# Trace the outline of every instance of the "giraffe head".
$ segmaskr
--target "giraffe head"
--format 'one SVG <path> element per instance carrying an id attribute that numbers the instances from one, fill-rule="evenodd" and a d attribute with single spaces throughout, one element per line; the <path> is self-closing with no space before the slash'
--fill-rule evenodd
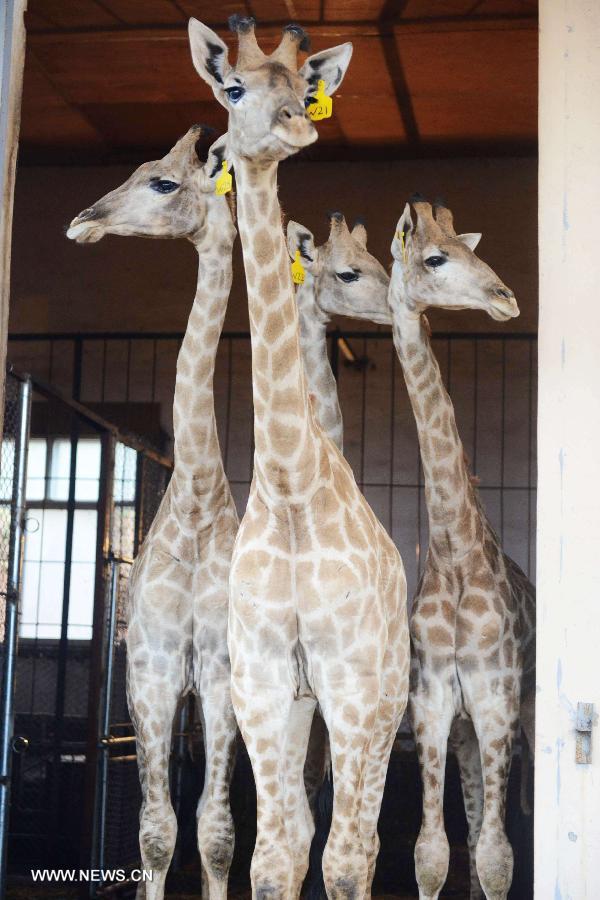
<path id="1" fill-rule="evenodd" d="M 344 216 L 338 212 L 329 213 L 330 231 L 328 242 L 316 248 L 313 235 L 307 228 L 293 221 L 288 222 L 287 239 L 290 256 L 294 260 L 296 251 L 300 251 L 303 266 L 314 277 L 316 301 L 327 322 L 334 315 L 343 315 L 382 324 L 391 324 L 391 314 L 387 299 L 389 278 L 383 266 L 367 250 L 367 231 L 361 220 L 357 220 L 352 229 L 348 228 Z"/>
<path id="2" fill-rule="evenodd" d="M 189 35 L 193 63 L 198 73 L 211 87 L 216 98 L 228 111 L 229 121 L 230 149 L 238 156 L 251 160 L 279 161 L 317 140 L 316 130 L 306 113 L 306 108 L 314 94 L 319 80 L 324 80 L 326 94 L 332 94 L 341 84 L 352 54 L 352 43 L 347 43 L 310 56 L 298 71 L 297 51 L 308 49 L 308 38 L 299 25 L 286 25 L 280 45 L 267 57 L 259 47 L 254 33 L 255 19 L 232 16 L 229 20 L 230 27 L 238 36 L 238 52 L 235 66 L 229 62 L 227 45 L 214 31 L 192 17 L 189 23 Z"/>
<path id="3" fill-rule="evenodd" d="M 202 235 L 209 212 L 222 219 L 222 229 L 233 228 L 226 196 L 215 196 L 215 181 L 222 170 L 227 138 L 226 133 L 211 145 L 206 162 L 199 159 L 198 143 L 208 130 L 205 126 L 193 126 L 162 159 L 142 164 L 123 184 L 80 213 L 71 223 L 66 236 L 80 243 L 98 241 L 106 234 L 163 238 L 186 238 L 196 241 Z"/>
<path id="4" fill-rule="evenodd" d="M 448 309 L 480 309 L 486 311 L 496 321 L 505 321 L 520 314 L 513 292 L 498 277 L 492 269 L 475 255 L 474 251 L 481 237 L 479 233 L 456 234 L 451 211 L 440 200 L 433 206 L 417 195 L 412 201 L 415 220 L 411 211 L 411 204 L 407 203 L 397 226 L 391 249 L 394 259 L 390 297 L 392 311 L 397 303 L 403 303 L 411 310 L 421 313 L 428 307 L 442 307 Z"/>

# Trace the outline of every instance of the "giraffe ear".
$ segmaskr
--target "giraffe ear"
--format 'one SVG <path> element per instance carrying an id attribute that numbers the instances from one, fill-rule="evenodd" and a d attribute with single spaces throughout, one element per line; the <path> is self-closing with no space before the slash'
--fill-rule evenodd
<path id="1" fill-rule="evenodd" d="M 228 165 L 228 171 L 232 168 L 227 156 L 228 152 L 227 148 L 228 136 L 227 132 L 215 141 L 210 147 L 208 151 L 207 159 L 203 167 L 209 192 L 213 191 L 215 186 L 215 182 L 222 170 L 222 165 L 223 161 L 227 161 Z"/>
<path id="2" fill-rule="evenodd" d="M 193 64 L 198 74 L 212 89 L 215 96 L 222 105 L 226 105 L 223 89 L 224 78 L 232 68 L 228 60 L 228 47 L 217 34 L 205 25 L 194 18 L 190 18 L 188 27 L 189 39 Z"/>
<path id="3" fill-rule="evenodd" d="M 478 245 L 481 239 L 482 235 L 481 233 L 466 233 L 457 235 L 458 240 L 465 244 L 471 251 L 474 251 Z"/>
<path id="4" fill-rule="evenodd" d="M 411 213 L 410 205 L 407 203 L 396 227 L 391 246 L 392 257 L 399 263 L 404 264 L 406 260 L 406 253 L 412 240 L 413 223 Z"/>
<path id="5" fill-rule="evenodd" d="M 325 83 L 325 92 L 329 97 L 338 89 L 342 82 L 351 59 L 353 50 L 353 44 L 348 42 L 309 56 L 298 73 L 307 83 L 307 96 L 312 95 L 317 89 L 318 81 L 322 79 Z"/>
<path id="6" fill-rule="evenodd" d="M 287 239 L 288 251 L 291 259 L 294 260 L 297 251 L 300 251 L 301 262 L 305 269 L 309 271 L 313 270 L 317 261 L 317 256 L 318 252 L 314 242 L 314 235 L 306 228 L 293 220 L 289 220 L 287 227 Z"/>

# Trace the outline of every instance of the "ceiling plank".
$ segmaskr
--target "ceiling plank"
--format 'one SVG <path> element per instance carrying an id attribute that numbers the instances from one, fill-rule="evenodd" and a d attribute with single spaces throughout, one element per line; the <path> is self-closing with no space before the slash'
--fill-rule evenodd
<path id="1" fill-rule="evenodd" d="M 186 15 L 169 0 L 146 0 L 142 3 L 137 0 L 103 0 L 103 5 L 115 14 L 121 21 L 130 25 L 150 25 L 181 24 L 186 22 Z"/>

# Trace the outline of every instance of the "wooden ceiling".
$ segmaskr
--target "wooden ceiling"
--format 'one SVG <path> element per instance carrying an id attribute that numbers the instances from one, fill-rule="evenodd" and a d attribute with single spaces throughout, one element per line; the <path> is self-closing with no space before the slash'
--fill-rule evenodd
<path id="1" fill-rule="evenodd" d="M 254 15 L 258 22 L 257 35 L 266 52 L 279 41 L 282 25 L 296 20 L 308 28 L 314 51 L 351 39 L 354 45 L 354 58 L 336 99 L 333 119 L 319 124 L 320 141 L 302 155 L 330 159 L 440 155 L 535 153 L 537 129 L 537 0 L 245 0 L 216 2 L 207 0 L 29 0 L 26 22 L 28 34 L 22 114 L 20 163 L 89 163 L 144 160 L 163 153 L 194 122 L 206 122 L 221 131 L 226 127 L 225 114 L 193 69 L 187 42 L 187 20 L 191 14 L 210 25 L 232 46 L 235 42 L 225 23 L 232 12 Z"/>

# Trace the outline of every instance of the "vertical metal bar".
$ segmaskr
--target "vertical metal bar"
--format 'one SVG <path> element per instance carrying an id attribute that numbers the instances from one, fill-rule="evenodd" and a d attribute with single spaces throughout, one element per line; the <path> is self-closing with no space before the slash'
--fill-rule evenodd
<path id="1" fill-rule="evenodd" d="M 7 850 L 9 821 L 13 729 L 14 725 L 14 696 L 18 619 L 24 540 L 24 518 L 26 498 L 27 455 L 30 425 L 31 401 L 31 384 L 28 379 L 20 384 L 18 429 L 15 438 L 15 462 L 11 508 L 12 516 L 10 537 L 6 600 L 5 643 L 2 664 L 1 724 L 0 745 L 0 898 L 6 895 Z"/>
<path id="2" fill-rule="evenodd" d="M 501 337 L 502 354 L 501 379 L 501 420 L 500 469 L 500 538 L 503 545 L 504 539 L 504 494 L 505 472 L 505 428 L 506 408 L 505 404 L 506 390 L 506 341 Z"/>
<path id="3" fill-rule="evenodd" d="M 101 725 L 100 711 L 102 706 L 102 693 L 104 677 L 104 641 L 106 636 L 107 606 L 111 572 L 110 556 L 115 448 L 115 439 L 111 433 L 104 433 L 102 437 L 101 472 L 100 470 L 94 602 L 92 633 L 90 645 L 90 672 L 89 677 L 86 752 L 86 770 L 85 774 L 83 831 L 80 852 L 80 865 L 85 868 L 94 867 L 97 856 L 96 848 L 99 829 L 97 817 L 97 803 Z M 90 888 L 82 883 L 80 897 L 88 897 Z"/>
<path id="4" fill-rule="evenodd" d="M 134 537 L 133 556 L 137 556 L 139 548 L 142 543 L 144 530 L 143 513 L 145 481 L 144 474 L 146 463 L 146 458 L 143 452 L 137 451 L 136 456 L 136 478 L 134 516 Z"/>
<path id="5" fill-rule="evenodd" d="M 331 369 L 337 383 L 339 379 L 339 340 L 341 336 L 339 329 L 335 328 L 331 334 L 331 342 L 330 353 L 331 357 L 330 361 Z"/>
<path id="6" fill-rule="evenodd" d="M 71 412 L 69 487 L 67 510 L 61 627 L 58 652 L 57 677 L 55 695 L 55 710 L 52 775 L 51 783 L 53 826 L 50 838 L 52 847 L 56 853 L 59 847 L 62 821 L 60 778 L 61 755 L 64 731 L 65 703 L 68 651 L 68 633 L 71 585 L 71 569 L 75 511 L 77 452 L 79 436 L 79 422 L 75 414 Z M 73 389 L 73 398 L 79 401 L 81 390 L 82 352 L 82 340 L 76 338 L 74 352 Z"/>
<path id="7" fill-rule="evenodd" d="M 226 399 L 225 422 L 224 457 L 224 465 L 226 472 L 228 467 L 231 419 L 232 381 L 233 364 L 232 355 L 232 340 L 230 337 L 227 342 L 227 392 Z"/>
<path id="8" fill-rule="evenodd" d="M 390 403 L 390 456 L 389 479 L 389 526 L 388 531 L 393 540 L 393 520 L 394 498 L 394 466 L 395 444 L 395 374 L 396 352 L 392 342 L 391 349 L 391 380 Z"/>
<path id="9" fill-rule="evenodd" d="M 119 587 L 119 563 L 114 558 L 109 561 L 111 566 L 108 617 L 106 628 L 104 662 L 104 684 L 102 694 L 101 718 L 100 769 L 98 784 L 98 796 L 96 820 L 98 824 L 97 845 L 97 855 L 94 868 L 104 869 L 105 865 L 106 820 L 108 787 L 108 776 L 110 747 L 108 740 L 110 733 L 112 693 L 114 658 L 114 640 L 116 624 L 116 612 Z M 96 892 L 94 888 L 92 897 Z"/>
<path id="10" fill-rule="evenodd" d="M 473 381 L 474 385 L 473 400 L 473 473 L 477 475 L 477 455 L 478 433 L 478 399 L 479 377 L 478 340 L 473 339 L 474 355 L 474 366 Z"/>
<path id="11" fill-rule="evenodd" d="M 156 395 L 156 382 L 157 360 L 157 342 L 156 337 L 153 341 L 152 371 L 151 378 L 151 401 L 154 402 Z"/>
<path id="12" fill-rule="evenodd" d="M 367 364 L 365 363 L 362 368 L 361 412 L 361 426 L 360 449 L 360 474 L 359 487 L 363 490 L 365 475 L 365 453 L 366 431 L 366 393 L 367 387 L 366 383 L 367 371 Z M 363 339 L 362 357 L 365 362 L 367 358 L 367 340 Z"/>
<path id="13" fill-rule="evenodd" d="M 532 471 L 533 461 L 532 457 L 533 441 L 532 432 L 533 426 L 533 342 L 530 338 L 528 342 L 529 354 L 528 400 L 528 479 L 527 484 L 528 488 L 527 493 L 527 576 L 531 579 L 532 533 L 531 535 L 532 513 Z"/>

